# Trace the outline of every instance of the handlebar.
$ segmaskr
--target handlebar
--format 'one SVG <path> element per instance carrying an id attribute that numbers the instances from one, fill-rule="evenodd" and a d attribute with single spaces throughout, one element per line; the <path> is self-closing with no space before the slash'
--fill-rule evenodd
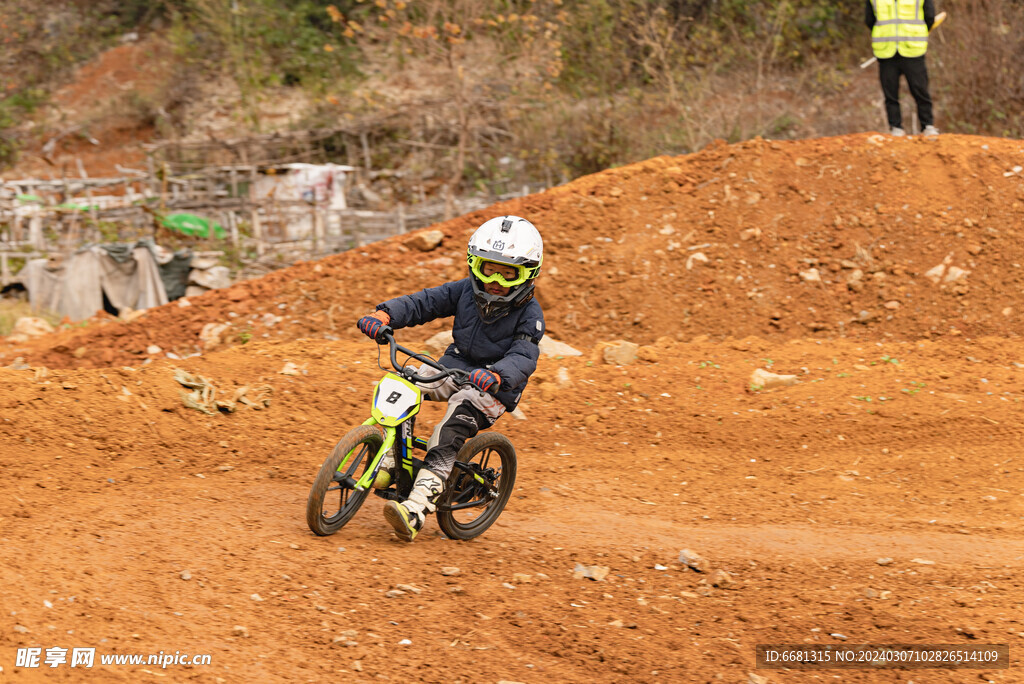
<path id="1" fill-rule="evenodd" d="M 417 353 L 397 343 L 394 337 L 392 329 L 388 326 L 384 326 L 377 335 L 377 341 L 386 341 L 389 345 L 391 363 L 394 369 L 411 381 L 421 383 L 435 382 L 450 376 L 458 385 L 469 383 L 469 372 L 464 370 L 446 367 L 425 355 Z M 430 376 L 423 376 L 398 363 L 397 352 L 400 352 L 429 366 L 439 371 L 440 375 Z"/>

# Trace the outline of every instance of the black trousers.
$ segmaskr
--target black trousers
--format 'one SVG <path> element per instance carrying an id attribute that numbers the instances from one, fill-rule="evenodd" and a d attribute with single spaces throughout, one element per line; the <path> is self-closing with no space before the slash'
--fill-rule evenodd
<path id="1" fill-rule="evenodd" d="M 889 127 L 903 127 L 899 99 L 899 83 L 901 75 L 905 76 L 910 92 L 916 103 L 921 129 L 934 124 L 932 102 L 929 92 L 928 81 L 928 74 L 924 56 L 909 58 L 898 54 L 889 59 L 879 59 L 879 75 L 884 98 Z"/>
<path id="2" fill-rule="evenodd" d="M 480 430 L 491 427 L 497 418 L 489 416 L 469 401 L 463 401 L 457 404 L 449 404 L 449 409 L 445 416 L 435 429 L 437 437 L 436 443 L 428 450 L 424 459 L 425 467 L 443 480 L 450 474 L 459 451 L 466 441 L 477 435 Z"/>

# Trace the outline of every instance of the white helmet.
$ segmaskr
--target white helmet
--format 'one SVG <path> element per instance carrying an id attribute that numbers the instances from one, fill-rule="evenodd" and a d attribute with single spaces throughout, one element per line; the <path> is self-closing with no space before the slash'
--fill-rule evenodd
<path id="1" fill-rule="evenodd" d="M 510 215 L 490 219 L 481 225 L 470 238 L 467 255 L 475 302 L 484 321 L 490 323 L 500 319 L 514 307 L 521 307 L 533 297 L 535 283 L 543 258 L 543 241 L 536 227 L 526 219 Z M 517 269 L 517 277 L 509 281 L 500 274 L 484 275 L 481 266 L 487 262 L 513 266 Z M 485 292 L 484 284 L 495 282 L 510 289 L 507 295 L 495 295 Z"/>

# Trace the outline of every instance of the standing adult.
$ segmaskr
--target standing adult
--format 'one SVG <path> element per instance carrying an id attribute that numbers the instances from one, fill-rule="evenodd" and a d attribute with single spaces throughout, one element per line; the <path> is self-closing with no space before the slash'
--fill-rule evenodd
<path id="1" fill-rule="evenodd" d="M 922 132 L 927 136 L 936 136 L 940 132 L 934 125 L 932 101 L 929 92 L 927 67 L 925 61 L 929 32 L 935 20 L 934 0 L 866 0 L 866 24 L 872 32 L 873 52 L 878 61 L 880 82 L 885 99 L 886 112 L 891 135 L 904 136 L 899 98 L 899 83 L 901 75 L 905 77 L 911 94 L 915 101 Z"/>

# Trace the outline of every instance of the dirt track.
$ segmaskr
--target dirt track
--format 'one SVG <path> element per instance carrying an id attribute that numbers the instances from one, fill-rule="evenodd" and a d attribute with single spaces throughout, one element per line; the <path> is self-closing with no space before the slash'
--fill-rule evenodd
<path id="1" fill-rule="evenodd" d="M 309 484 L 335 438 L 364 419 L 377 370 L 372 343 L 359 339 L 352 320 L 373 301 L 462 272 L 459 247 L 478 215 L 444 224 L 445 244 L 427 256 L 385 243 L 273 274 L 267 278 L 148 313 L 134 323 L 100 322 L 24 345 L 0 346 L 2 364 L 21 356 L 31 369 L 0 369 L 0 583 L 0 677 L 16 681 L 85 679 L 69 668 L 15 669 L 16 647 L 86 646 L 117 653 L 211 653 L 212 666 L 98 668 L 91 677 L 114 681 L 520 681 L 747 682 L 750 672 L 772 681 L 939 682 L 1018 681 L 1024 600 L 1022 368 L 1019 231 L 1024 213 L 1024 179 L 1002 175 L 1024 157 L 1019 142 L 950 136 L 927 142 L 852 137 L 784 144 L 756 141 L 609 171 L 502 208 L 535 217 L 551 246 L 542 295 L 553 335 L 584 350 L 583 357 L 545 358 L 521 406 L 528 419 L 499 422 L 520 450 L 518 489 L 498 524 L 479 540 L 461 544 L 438 537 L 434 523 L 413 546 L 395 540 L 372 497 L 352 523 L 331 538 L 313 537 L 302 518 Z M 756 643 L 1010 643 L 1012 670 L 786 672 L 754 669 Z M 173 368 L 203 374 L 225 392 L 243 385 L 270 385 L 271 406 L 210 417 L 183 405 Z M 645 344 L 644 360 L 621 368 L 603 363 L 599 343 L 619 337 Z M 724 588 L 676 561 L 681 548 L 697 550 L 733 578 Z M 750 389 L 750 372 L 758 367 L 800 376 L 798 385 L 766 391 Z M 969 274 L 934 284 L 924 274 L 947 256 Z M 575 563 L 609 567 L 604 582 L 573 578 Z M 204 349 L 197 333 L 209 321 L 231 324 Z M 176 361 L 143 351 L 151 343 L 183 356 L 203 348 L 203 355 Z M 419 342 L 440 326 L 407 331 L 402 341 Z M 297 377 L 279 373 L 289 360 L 307 371 Z M 421 590 L 385 599 L 398 583 Z M 685 263 L 697 251 L 709 260 Z"/>

